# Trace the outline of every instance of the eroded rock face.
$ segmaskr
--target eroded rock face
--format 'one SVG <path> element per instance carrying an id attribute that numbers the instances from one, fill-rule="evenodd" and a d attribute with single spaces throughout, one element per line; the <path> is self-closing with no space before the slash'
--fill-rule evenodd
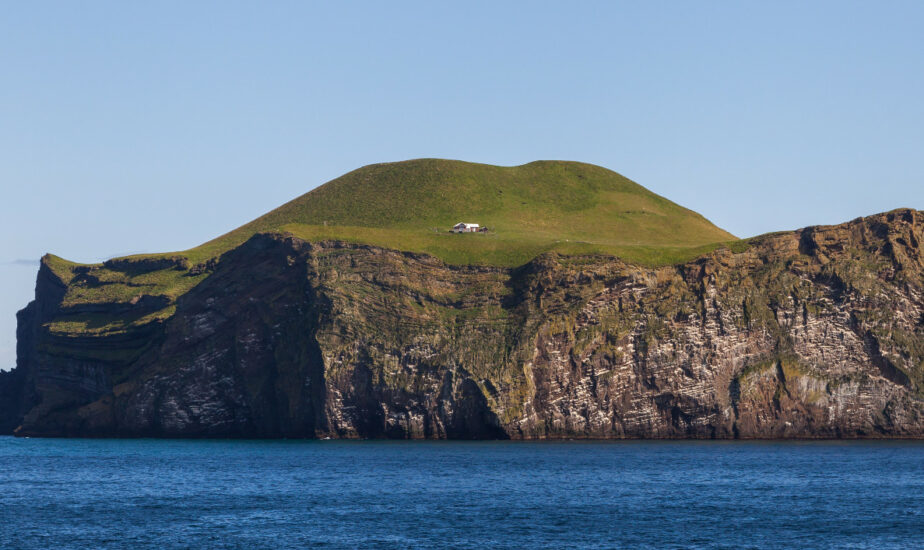
<path id="1" fill-rule="evenodd" d="M 63 334 L 47 328 L 58 312 L 65 285 L 42 266 L 35 301 L 20 313 L 18 369 L 0 379 L 0 428 L 24 435 L 232 437 L 566 438 L 710 438 L 923 437 L 924 425 L 924 213 L 904 209 L 840 225 L 762 236 L 741 254 L 722 249 L 685 265 L 649 269 L 602 257 L 541 257 L 516 270 L 448 266 L 431 257 L 343 243 L 309 243 L 281 235 L 258 235 L 208 267 L 212 274 L 175 302 L 175 314 L 111 334 Z"/>

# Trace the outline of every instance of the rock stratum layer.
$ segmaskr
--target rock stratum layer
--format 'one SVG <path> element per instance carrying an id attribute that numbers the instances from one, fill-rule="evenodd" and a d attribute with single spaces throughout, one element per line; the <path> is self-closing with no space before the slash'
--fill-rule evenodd
<path id="1" fill-rule="evenodd" d="M 39 272 L 35 300 L 19 313 L 17 369 L 0 375 L 0 431 L 32 436 L 169 437 L 503 438 L 803 438 L 924 437 L 924 212 L 899 210 L 846 223 L 757 237 L 739 254 L 724 247 L 686 264 L 656 268 L 629 265 L 613 257 L 544 255 L 517 269 L 450 266 L 433 257 L 344 242 L 308 242 L 283 233 L 259 234 L 207 265 L 111 265 L 108 269 L 174 269 L 198 282 L 175 300 L 141 293 L 129 301 L 70 306 L 65 297 L 73 285 L 103 285 L 90 266 L 65 282 L 46 257 Z"/>

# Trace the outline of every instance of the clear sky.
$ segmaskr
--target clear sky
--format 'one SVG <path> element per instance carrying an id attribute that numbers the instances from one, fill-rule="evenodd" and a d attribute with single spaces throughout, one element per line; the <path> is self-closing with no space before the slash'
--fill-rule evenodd
<path id="1" fill-rule="evenodd" d="M 251 2 L 21 2 L 4 4 L 0 30 L 0 368 L 11 368 L 15 359 L 15 312 L 31 299 L 38 258 L 47 251 L 83 263 L 131 253 L 184 250 L 219 235 L 340 174 L 369 163 L 438 156 L 509 166 L 544 158 L 578 160 L 606 166 L 701 214 L 739 236 L 841 221 L 902 206 L 924 208 L 924 2 L 838 2 L 455 2 Z"/>

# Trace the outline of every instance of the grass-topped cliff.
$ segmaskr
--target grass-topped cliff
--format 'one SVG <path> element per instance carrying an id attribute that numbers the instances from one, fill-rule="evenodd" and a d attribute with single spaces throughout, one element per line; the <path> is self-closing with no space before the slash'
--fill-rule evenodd
<path id="1" fill-rule="evenodd" d="M 68 333 L 122 329 L 125 323 L 143 323 L 172 314 L 171 303 L 205 277 L 218 257 L 260 232 L 287 232 L 308 241 L 338 240 L 430 254 L 450 264 L 476 264 L 503 267 L 517 267 L 543 253 L 614 255 L 646 266 L 684 262 L 723 244 L 737 247 L 740 241 L 698 214 L 657 195 L 613 171 L 589 164 L 561 161 L 538 161 L 513 168 L 438 159 L 422 159 L 366 166 L 331 181 L 233 231 L 193 249 L 181 252 L 134 256 L 111 260 L 99 265 L 78 265 L 54 256 L 45 256 L 44 265 L 68 287 L 62 305 L 73 312 L 50 327 Z M 109 320 L 83 306 L 96 303 L 136 303 L 144 296 L 160 298 L 144 308 L 133 308 L 134 315 Z M 477 234 L 451 234 L 448 229 L 457 222 L 480 223 L 491 231 Z"/>
<path id="2" fill-rule="evenodd" d="M 75 266 L 47 257 L 39 273 L 35 300 L 18 313 L 18 360 L 16 370 L 0 378 L 0 432 L 32 436 L 472 438 L 709 438 L 924 437 L 924 213 L 903 208 L 834 226 L 817 226 L 750 239 L 739 254 L 722 247 L 686 263 L 651 268 L 604 256 L 543 255 L 520 267 L 451 266 L 432 256 L 344 242 L 310 242 L 285 233 L 259 233 L 212 262 L 195 263 L 186 255 L 116 259 L 97 266 Z"/>

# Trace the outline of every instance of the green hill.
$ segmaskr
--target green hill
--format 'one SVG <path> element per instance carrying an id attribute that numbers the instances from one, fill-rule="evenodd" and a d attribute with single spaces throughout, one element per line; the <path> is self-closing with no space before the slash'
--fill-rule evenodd
<path id="1" fill-rule="evenodd" d="M 331 181 L 240 228 L 186 253 L 197 260 L 212 257 L 242 242 L 257 232 L 287 231 L 309 240 L 340 239 L 411 251 L 431 253 L 450 263 L 477 263 L 506 266 L 517 266 L 544 252 L 614 254 L 645 263 L 664 263 L 700 252 L 704 245 L 735 240 L 734 236 L 715 226 L 702 216 L 653 193 L 611 170 L 583 163 L 559 161 L 539 161 L 520 166 L 505 167 L 437 159 L 424 159 L 366 166 Z M 457 222 L 478 223 L 491 229 L 487 234 L 451 234 L 448 229 Z"/>
<path id="2" fill-rule="evenodd" d="M 74 303 L 121 298 L 134 292 L 131 285 L 140 284 L 158 294 L 172 296 L 184 293 L 199 277 L 181 276 L 182 270 L 125 267 L 138 262 L 167 257 L 188 266 L 201 263 L 234 248 L 258 232 L 288 232 L 309 241 L 342 240 L 434 255 L 451 264 L 479 264 L 510 267 L 521 265 L 543 253 L 616 255 L 630 262 L 651 265 L 677 263 L 738 240 L 697 213 L 675 204 L 611 170 L 589 164 L 564 161 L 538 161 L 512 168 L 440 159 L 421 159 L 366 166 L 330 181 L 235 230 L 195 248 L 181 252 L 134 256 L 110 261 L 93 269 L 95 284 L 69 288 L 68 296 Z M 77 264 L 49 255 L 45 262 L 66 282 L 70 280 Z M 487 233 L 453 234 L 448 230 L 458 222 L 477 223 L 490 229 Z"/>
<path id="3" fill-rule="evenodd" d="M 48 254 L 42 261 L 68 287 L 60 305 L 73 311 L 55 320 L 50 328 L 63 334 L 115 333 L 173 315 L 175 300 L 209 276 L 211 261 L 260 232 L 288 232 L 309 241 L 342 240 L 434 255 L 451 264 L 475 264 L 515 267 L 545 252 L 616 255 L 631 263 L 658 265 L 684 262 L 724 244 L 737 248 L 745 244 L 697 214 L 651 192 L 615 172 L 597 166 L 575 162 L 541 161 L 511 168 L 447 160 L 423 159 L 366 166 L 329 182 L 231 232 L 188 251 L 112 259 L 100 265 L 82 266 Z M 134 307 L 132 315 L 97 314 L 87 304 L 138 303 L 144 296 L 153 297 L 149 307 Z M 489 228 L 488 233 L 450 234 L 449 229 L 458 222 L 478 223 Z"/>

